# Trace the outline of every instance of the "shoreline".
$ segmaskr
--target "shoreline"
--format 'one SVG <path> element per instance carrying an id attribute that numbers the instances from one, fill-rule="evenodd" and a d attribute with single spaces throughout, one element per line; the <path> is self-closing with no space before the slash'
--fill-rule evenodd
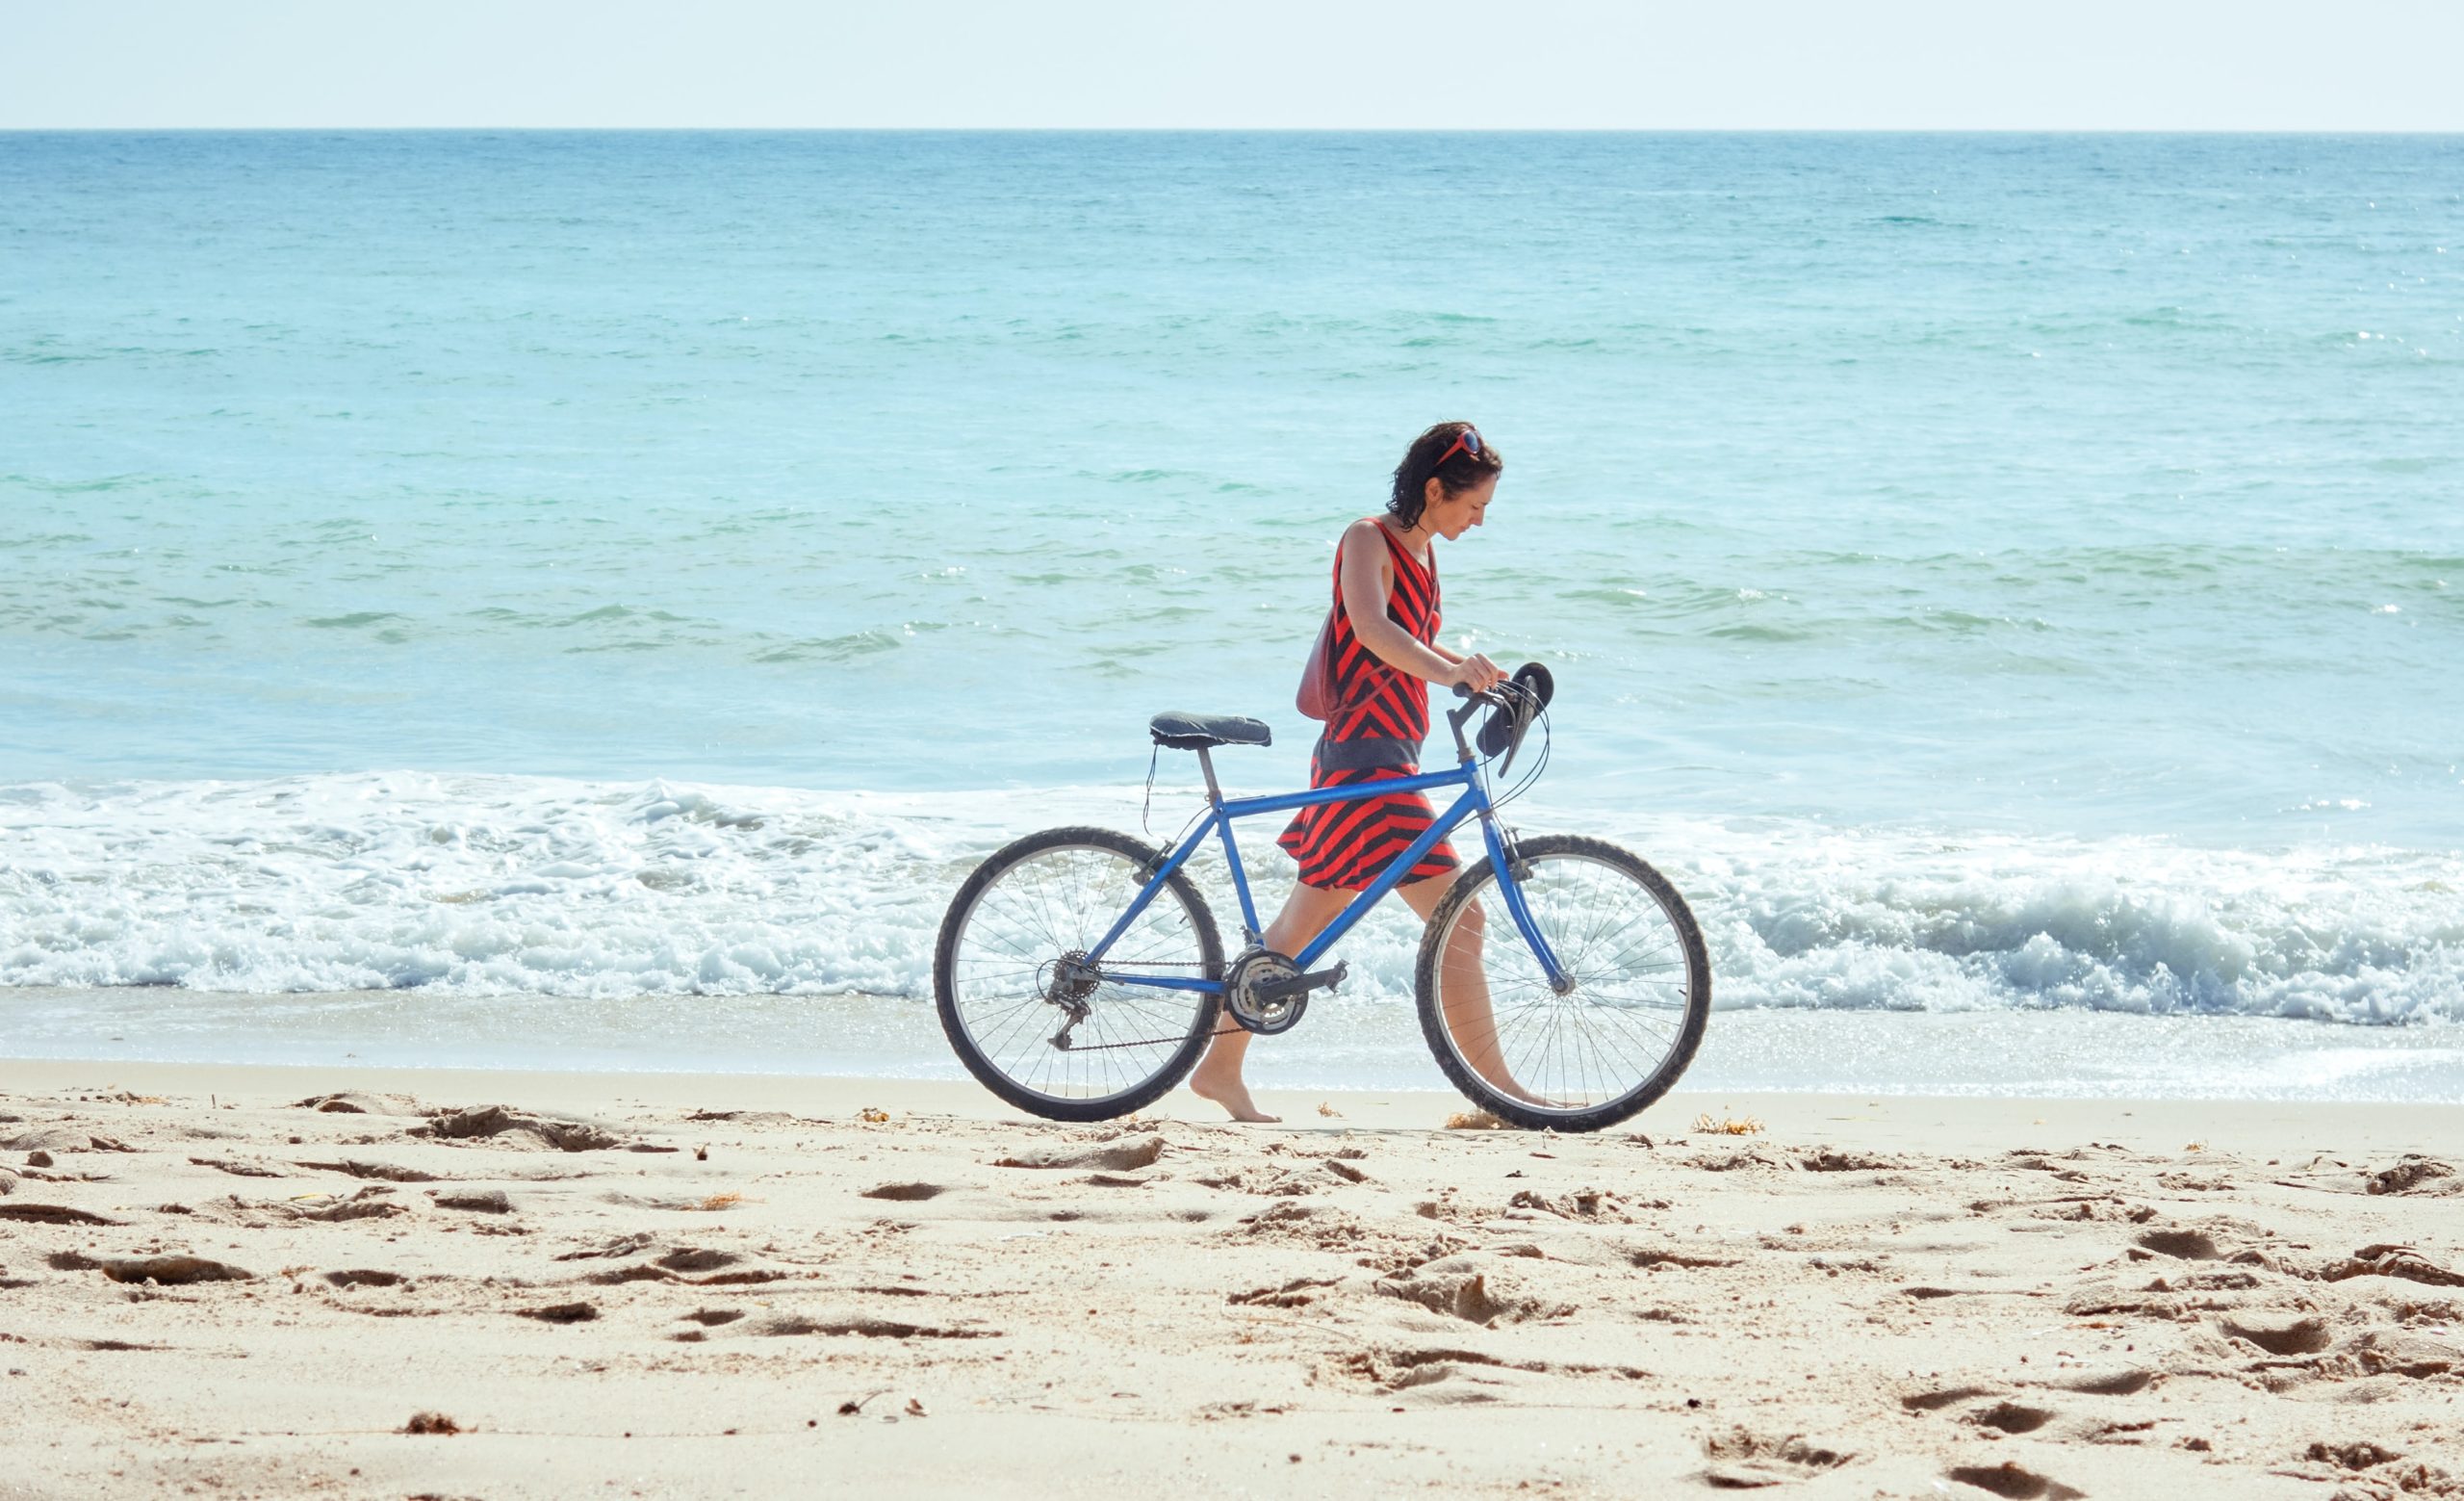
<path id="1" fill-rule="evenodd" d="M 2032 1135 L 2068 1147 L 2092 1141 L 2118 1143 L 2137 1151 L 2179 1151 L 2185 1144 L 2274 1154 L 2296 1152 L 2433 1152 L 2464 1139 L 2464 1103 L 1891 1095 L 1836 1091 L 1760 1091 L 1681 1087 L 1652 1107 L 1596 1137 L 1683 1135 L 1703 1113 L 1787 1125 L 1792 1134 L 1872 1150 L 1922 1148 L 1948 1132 L 1994 1137 Z M 325 1092 L 390 1094 L 472 1104 L 518 1100 L 531 1107 L 577 1113 L 728 1109 L 845 1118 L 875 1107 L 985 1126 L 1012 1124 L 1029 1131 L 1110 1128 L 1117 1122 L 1076 1128 L 1040 1120 L 1007 1105 L 974 1081 L 784 1074 L 205 1063 L 0 1057 L 0 1098 L 35 1089 L 60 1096 L 127 1094 L 294 1099 Z M 1262 1105 L 1285 1118 L 1264 1132 L 1436 1131 L 1471 1104 L 1450 1088 L 1390 1090 L 1269 1088 L 1254 1091 Z M 1183 1086 L 1134 1119 L 1233 1127 L 1216 1106 Z"/>
<path id="2" fill-rule="evenodd" d="M 0 1049 L 23 1057 L 115 1059 L 128 1063 L 325 1066 L 602 1074 L 776 1074 L 971 1084 L 949 1049 L 929 998 L 870 994 L 581 996 L 446 995 L 423 990 L 269 993 L 193 991 L 169 987 L 64 988 L 0 987 Z M 1899 1098 L 2374 1101 L 2432 1105 L 2464 1100 L 2464 1028 L 2435 1022 L 2366 1025 L 2344 1021 L 2053 1009 L 1969 1011 L 1746 1008 L 1717 1011 L 1682 1089 L 1718 1094 L 1877 1094 Z M 1348 996 L 1314 1011 L 1300 1029 L 1253 1049 L 1252 1083 L 1273 1091 L 1447 1090 L 1407 1001 Z"/>
<path id="3" fill-rule="evenodd" d="M 2452 1433 L 2464 1374 L 2464 1105 L 1968 1100 L 1681 1092 L 1624 1127 L 1582 1137 L 1440 1128 L 1463 1101 L 1439 1091 L 1267 1092 L 1289 1125 L 1230 1126 L 1183 1091 L 1151 1115 L 1079 1128 L 1020 1118 L 972 1084 L 789 1076 L 0 1061 L 0 1385 L 18 1419 L 0 1435 L 0 1498 L 128 1494 L 812 1494 L 1079 1492 L 1307 1495 L 1410 1485 L 1448 1494 L 1627 1495 L 1655 1485 L 1784 1486 L 1807 1497 L 2204 1494 L 2290 1501 L 2409 1479 L 2414 1495 L 2464 1495 Z"/>

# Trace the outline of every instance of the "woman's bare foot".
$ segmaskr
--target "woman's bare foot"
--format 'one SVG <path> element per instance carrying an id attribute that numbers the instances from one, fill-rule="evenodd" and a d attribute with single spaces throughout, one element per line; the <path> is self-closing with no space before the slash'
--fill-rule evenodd
<path id="1" fill-rule="evenodd" d="M 1485 1080 L 1509 1098 L 1524 1103 L 1542 1108 L 1562 1108 L 1560 1102 L 1532 1093 L 1518 1083 L 1501 1062 L 1494 1071 L 1484 1068 L 1476 1068 Z"/>
<path id="2" fill-rule="evenodd" d="M 1203 1069 L 1190 1076 L 1188 1083 L 1193 1092 L 1223 1106 L 1235 1121 L 1251 1124 L 1277 1124 L 1282 1118 L 1265 1112 L 1256 1105 L 1245 1085 L 1236 1073 L 1226 1077 L 1209 1076 Z"/>

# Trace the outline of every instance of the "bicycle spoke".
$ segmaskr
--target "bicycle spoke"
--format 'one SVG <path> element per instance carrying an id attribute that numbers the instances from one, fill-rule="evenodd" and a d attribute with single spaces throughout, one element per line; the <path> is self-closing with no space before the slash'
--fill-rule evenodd
<path id="1" fill-rule="evenodd" d="M 1569 986 L 1561 995 L 1510 918 L 1494 871 L 1450 910 L 1455 930 L 1441 937 L 1433 980 L 1438 1026 L 1458 1064 L 1488 1087 L 1538 1114 L 1583 1114 L 1634 1096 L 1658 1077 L 1684 1041 L 1692 993 L 1684 933 L 1648 887 L 1619 865 L 1582 853 L 1558 851 L 1528 857 L 1521 895 L 1530 926 L 1554 956 Z M 1475 911 L 1485 915 L 1476 945 L 1464 936 Z"/>
<path id="2" fill-rule="evenodd" d="M 1119 919 L 1146 883 L 1143 863 L 1103 843 L 1084 841 L 1033 850 L 1002 869 L 977 897 L 959 927 L 948 966 L 949 1008 L 978 1055 L 1012 1083 L 1041 1098 L 1074 1103 L 1100 1101 L 1141 1088 L 1183 1052 L 1212 1000 L 1199 992 L 1114 983 L 1098 978 L 1071 993 L 1064 961 L 1082 957 Z M 1204 976 L 1209 961 L 1196 922 L 1177 889 L 1162 887 L 1107 953 L 1102 968 Z"/>

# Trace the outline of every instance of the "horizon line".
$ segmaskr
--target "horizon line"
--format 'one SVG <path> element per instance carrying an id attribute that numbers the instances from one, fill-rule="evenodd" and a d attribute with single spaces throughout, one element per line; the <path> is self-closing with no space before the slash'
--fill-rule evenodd
<path id="1" fill-rule="evenodd" d="M 474 124 L 94 125 L 0 125 L 0 135 L 64 134 L 521 133 L 526 134 L 748 134 L 1344 135 L 1560 136 L 1587 135 L 2081 136 L 2315 136 L 2464 137 L 2464 128 L 2348 127 L 2062 125 L 1952 126 L 1685 125 L 1681 126 L 1153 125 L 804 125 L 590 124 Z"/>

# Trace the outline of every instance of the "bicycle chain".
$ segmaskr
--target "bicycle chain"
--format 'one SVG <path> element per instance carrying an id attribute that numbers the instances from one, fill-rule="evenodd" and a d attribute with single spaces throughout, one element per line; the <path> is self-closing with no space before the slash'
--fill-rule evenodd
<path id="1" fill-rule="evenodd" d="M 1105 1050 L 1170 1045 L 1182 1042 L 1185 1038 L 1161 1038 L 1110 1044 L 1074 1045 L 1065 1050 L 1072 1052 Z M 1116 968 L 1171 968 L 1201 969 L 1206 967 L 1205 961 L 1119 961 Z M 1219 1028 L 1209 1036 L 1220 1036 L 1242 1029 L 1236 1026 Z"/>
<path id="2" fill-rule="evenodd" d="M 1075 1052 L 1173 1045 L 1183 1042 L 1186 1038 L 1159 1038 L 1159 1039 L 1094 1045 L 1074 1045 L 1065 1050 Z M 1211 1037 L 1227 1035 L 1241 1029 L 1237 1025 L 1230 1027 L 1222 1027 L 1207 1035 Z"/>

